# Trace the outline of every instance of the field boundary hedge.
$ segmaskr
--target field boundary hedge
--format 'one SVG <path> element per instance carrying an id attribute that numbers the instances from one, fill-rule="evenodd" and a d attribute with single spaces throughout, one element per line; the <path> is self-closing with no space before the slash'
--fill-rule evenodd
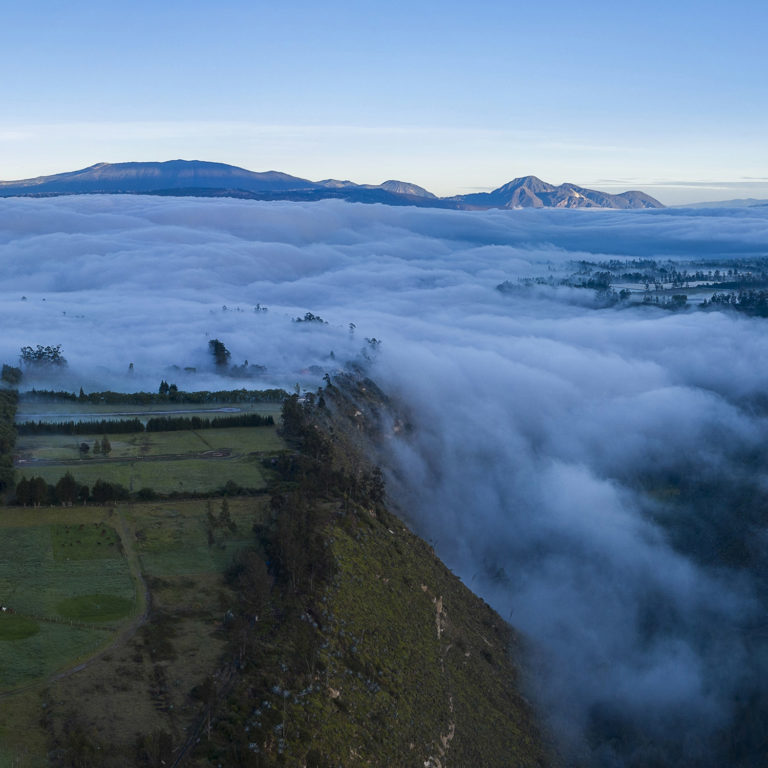
<path id="1" fill-rule="evenodd" d="M 16 425 L 16 432 L 20 435 L 61 434 L 79 435 L 104 434 L 117 434 L 170 431 L 199 430 L 222 428 L 274 426 L 275 422 L 272 415 L 263 416 L 259 414 L 238 414 L 240 415 L 205 418 L 196 416 L 190 417 L 153 417 L 148 420 L 146 426 L 139 418 L 125 419 L 106 419 L 98 421 L 76 421 L 72 420 L 64 422 L 42 421 L 25 421 Z"/>

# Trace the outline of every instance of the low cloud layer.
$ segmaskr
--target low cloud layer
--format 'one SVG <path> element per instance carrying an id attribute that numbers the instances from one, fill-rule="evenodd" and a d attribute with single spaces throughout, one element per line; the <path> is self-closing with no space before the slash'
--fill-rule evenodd
<path id="1" fill-rule="evenodd" d="M 351 205 L 332 200 L 314 204 L 99 196 L 76 198 L 0 200 L 0 259 L 2 263 L 0 360 L 14 362 L 22 345 L 59 344 L 70 363 L 65 382 L 71 389 L 116 386 L 154 389 L 174 364 L 180 387 L 230 388 L 234 382 L 215 376 L 207 350 L 207 339 L 220 338 L 234 359 L 267 366 L 266 377 L 247 386 L 317 386 L 323 372 L 356 355 L 367 336 L 383 340 L 373 375 L 408 406 L 415 431 L 391 446 L 390 490 L 416 527 L 460 576 L 530 638 L 534 664 L 530 684 L 570 759 L 590 759 L 598 765 L 748 765 L 762 747 L 742 721 L 748 713 L 765 711 L 766 648 L 765 531 L 766 452 L 765 375 L 768 368 L 767 321 L 718 312 L 669 313 L 653 308 L 600 309 L 569 290 L 498 292 L 494 287 L 505 280 L 556 274 L 578 260 L 653 258 L 727 263 L 767 257 L 768 212 L 759 210 L 622 212 L 545 210 L 466 212 Z M 291 322 L 310 310 L 328 324 Z"/>

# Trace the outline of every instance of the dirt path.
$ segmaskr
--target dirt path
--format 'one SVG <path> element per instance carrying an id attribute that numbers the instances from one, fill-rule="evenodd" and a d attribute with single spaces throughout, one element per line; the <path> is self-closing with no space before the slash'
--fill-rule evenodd
<path id="1" fill-rule="evenodd" d="M 140 566 L 139 558 L 133 545 L 133 539 L 122 512 L 116 512 L 115 529 L 119 535 L 128 567 L 136 587 L 136 600 L 141 613 L 120 629 L 111 642 L 81 662 L 52 674 L 44 680 L 38 680 L 29 684 L 5 691 L 0 692 L 0 699 L 5 699 L 26 691 L 61 680 L 85 669 L 119 646 L 125 644 L 148 619 L 150 608 L 150 594 Z"/>

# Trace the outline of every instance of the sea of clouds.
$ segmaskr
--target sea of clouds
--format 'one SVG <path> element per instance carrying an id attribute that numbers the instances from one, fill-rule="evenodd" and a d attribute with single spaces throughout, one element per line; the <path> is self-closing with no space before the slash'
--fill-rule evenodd
<path id="1" fill-rule="evenodd" d="M 657 258 L 732 261 L 768 256 L 768 210 L 618 212 L 541 210 L 467 212 L 355 205 L 333 200 L 310 204 L 125 196 L 0 200 L 0 361 L 14 363 L 22 345 L 59 344 L 70 365 L 56 387 L 156 389 L 162 377 L 188 389 L 279 386 L 316 388 L 322 377 L 367 347 L 366 337 L 382 340 L 371 374 L 406 406 L 415 430 L 392 444 L 387 458 L 390 494 L 448 565 L 531 640 L 531 689 L 570 760 L 588 759 L 606 765 L 747 765 L 765 747 L 743 721 L 746 713 L 766 711 L 766 548 L 765 517 L 768 360 L 768 321 L 737 314 L 693 310 L 676 313 L 642 306 L 600 308 L 584 290 L 546 287 L 503 294 L 495 287 L 504 280 L 561 274 L 573 260 Z M 265 378 L 243 382 L 217 377 L 206 345 L 212 337 L 224 341 L 236 362 L 266 365 Z M 292 322 L 309 310 L 328 324 Z M 724 546 L 741 547 L 739 556 L 723 556 Z M 694 491 L 678 500 L 680 484 Z"/>

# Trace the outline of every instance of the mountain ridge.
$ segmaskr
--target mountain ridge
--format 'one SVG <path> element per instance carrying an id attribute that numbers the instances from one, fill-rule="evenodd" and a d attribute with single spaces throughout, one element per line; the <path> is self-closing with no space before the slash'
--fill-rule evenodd
<path id="1" fill-rule="evenodd" d="M 768 198 L 736 198 L 734 199 L 711 201 L 706 201 L 687 204 L 680 206 L 684 208 L 700 209 L 711 208 L 751 208 L 768 206 Z"/>
<path id="2" fill-rule="evenodd" d="M 488 193 L 476 193 L 459 197 L 464 203 L 485 208 L 551 207 L 566 208 L 616 208 L 620 209 L 639 208 L 658 208 L 665 207 L 658 201 L 641 191 L 629 191 L 618 194 L 611 194 L 578 186 L 572 183 L 566 183 L 556 186 L 543 181 L 535 176 L 531 175 L 515 179 Z"/>
<path id="3" fill-rule="evenodd" d="M 531 175 L 516 178 L 490 192 L 440 197 L 413 183 L 391 179 L 376 185 L 329 179 L 315 182 L 278 171 L 256 172 L 223 163 L 180 159 L 156 162 L 100 163 L 74 171 L 13 181 L 0 181 L 0 197 L 19 196 L 51 196 L 81 194 L 146 194 L 217 197 L 275 200 L 316 200 L 337 197 L 352 202 L 376 203 L 459 209 L 506 209 L 532 207 L 637 209 L 665 207 L 658 201 L 640 191 L 629 191 L 614 195 L 568 183 L 555 186 Z"/>

